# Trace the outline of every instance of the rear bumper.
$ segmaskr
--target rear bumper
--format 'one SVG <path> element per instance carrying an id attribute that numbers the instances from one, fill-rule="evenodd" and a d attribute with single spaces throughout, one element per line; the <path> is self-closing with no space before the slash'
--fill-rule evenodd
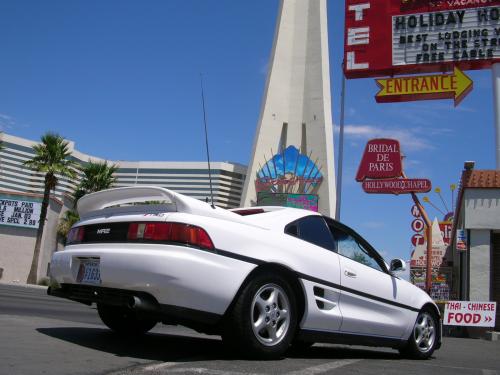
<path id="1" fill-rule="evenodd" d="M 49 287 L 47 290 L 47 294 L 52 296 L 64 298 L 89 305 L 93 303 L 97 303 L 128 308 L 135 311 L 139 315 L 151 317 L 161 321 L 190 325 L 193 323 L 211 326 L 215 325 L 221 320 L 222 315 L 176 306 L 161 304 L 150 294 L 143 292 L 76 284 L 62 284 L 59 288 Z"/>
<path id="2" fill-rule="evenodd" d="M 51 263 L 51 278 L 55 285 L 61 285 L 61 290 L 50 289 L 52 293 L 84 303 L 95 302 L 123 304 L 125 300 L 135 296 L 147 295 L 152 297 L 159 305 L 204 312 L 220 316 L 224 314 L 245 279 L 255 265 L 214 253 L 186 247 L 165 245 L 137 245 L 107 244 L 105 245 L 86 245 L 72 246 L 53 255 Z M 100 284 L 83 284 L 78 281 L 78 273 L 82 262 L 90 258 L 99 262 Z"/>

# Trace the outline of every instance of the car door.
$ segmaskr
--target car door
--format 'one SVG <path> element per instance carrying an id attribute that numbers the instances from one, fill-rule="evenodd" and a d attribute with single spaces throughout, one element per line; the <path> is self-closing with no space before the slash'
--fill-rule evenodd
<path id="1" fill-rule="evenodd" d="M 285 233 L 301 240 L 299 246 L 302 253 L 306 255 L 301 262 L 301 271 L 299 275 L 306 293 L 306 312 L 301 323 L 301 329 L 339 332 L 342 321 L 342 316 L 339 308 L 340 288 L 340 268 L 338 256 L 335 251 L 335 244 L 331 233 L 323 217 L 318 215 L 302 217 L 286 226 Z"/>
<path id="2" fill-rule="evenodd" d="M 401 296 L 402 288 L 398 286 L 398 279 L 390 274 L 380 255 L 365 241 L 351 229 L 333 221 L 326 220 L 335 240 L 340 263 L 341 291 L 339 305 L 343 318 L 340 330 L 345 333 L 396 338 L 400 338 L 404 334 L 408 324 L 408 310 L 401 302 Z"/>

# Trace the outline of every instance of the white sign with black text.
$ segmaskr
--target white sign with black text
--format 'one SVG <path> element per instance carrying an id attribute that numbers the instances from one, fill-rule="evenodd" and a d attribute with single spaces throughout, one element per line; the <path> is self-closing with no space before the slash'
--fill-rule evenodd
<path id="1" fill-rule="evenodd" d="M 0 225 L 5 225 L 23 227 L 37 229 L 39 225 L 41 207 L 41 203 L 29 201 L 20 200 L 4 199 L 0 198 Z"/>
<path id="2" fill-rule="evenodd" d="M 496 306 L 496 302 L 463 301 L 447 301 L 445 307 L 443 323 L 445 325 L 464 326 L 487 327 L 495 327 Z"/>
<path id="3" fill-rule="evenodd" d="M 486 60 L 496 59 L 500 58 L 500 7 L 483 7 L 458 10 L 393 16 L 393 65 L 399 65 Z"/>

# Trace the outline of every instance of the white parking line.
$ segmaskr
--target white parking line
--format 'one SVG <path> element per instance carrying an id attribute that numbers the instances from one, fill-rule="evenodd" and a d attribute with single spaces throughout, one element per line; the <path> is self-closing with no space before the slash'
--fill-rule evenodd
<path id="1" fill-rule="evenodd" d="M 167 373 L 175 373 L 179 374 L 186 373 L 204 374 L 213 375 L 262 375 L 262 373 L 238 372 L 204 368 L 203 367 L 173 368 L 175 366 L 188 364 L 189 362 L 183 361 L 185 362 L 166 362 L 143 367 L 143 371 L 151 372 L 168 369 Z M 289 372 L 286 375 L 315 375 L 320 374 L 349 365 L 359 362 L 361 359 L 347 359 L 345 360 L 340 360 L 327 363 L 316 366 L 310 367 L 300 370 Z M 489 373 L 484 375 L 490 375 Z"/>
<path id="2" fill-rule="evenodd" d="M 143 370 L 149 372 L 156 371 L 169 368 L 177 365 L 181 365 L 187 363 L 185 362 L 164 362 L 158 364 L 150 365 L 143 367 Z"/>
<path id="3" fill-rule="evenodd" d="M 300 370 L 289 372 L 286 374 L 291 375 L 313 375 L 320 374 L 336 369 L 349 365 L 356 363 L 361 361 L 361 359 L 348 359 L 344 360 L 340 360 L 327 363 L 320 365 L 307 368 Z"/>

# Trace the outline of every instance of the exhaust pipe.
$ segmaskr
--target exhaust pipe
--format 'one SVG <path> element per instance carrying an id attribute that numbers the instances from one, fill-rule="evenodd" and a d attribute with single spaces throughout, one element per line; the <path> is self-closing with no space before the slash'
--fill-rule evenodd
<path id="1" fill-rule="evenodd" d="M 132 310 L 140 312 L 157 313 L 160 311 L 158 304 L 154 301 L 136 296 L 134 296 L 129 299 L 128 303 L 128 307 Z"/>

